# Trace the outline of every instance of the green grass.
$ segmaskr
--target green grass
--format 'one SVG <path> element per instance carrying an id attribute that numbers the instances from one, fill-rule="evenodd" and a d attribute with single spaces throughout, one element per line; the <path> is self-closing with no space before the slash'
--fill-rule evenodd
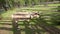
<path id="1" fill-rule="evenodd" d="M 2 14 L 2 17 L 5 18 L 11 18 L 11 15 L 15 13 L 16 11 L 16 9 L 12 9 L 14 10 L 9 10 Z"/>
<path id="2" fill-rule="evenodd" d="M 15 13 L 16 11 L 20 10 L 31 11 L 43 11 L 43 13 L 49 12 L 47 11 L 52 10 L 54 9 L 51 7 L 52 8 L 46 7 L 37 7 L 40 6 L 44 6 L 42 5 L 37 5 L 33 7 L 29 7 L 17 8 L 12 9 L 14 10 L 9 10 L 6 12 L 2 14 L 3 19 L 4 18 L 8 18 L 6 17 L 10 18 L 9 17 L 11 18 L 11 15 Z M 56 6 L 60 6 L 60 4 L 48 4 L 48 6 Z M 46 12 L 44 12 L 45 10 Z M 51 13 L 52 13 L 52 12 L 51 11 Z"/>
<path id="3" fill-rule="evenodd" d="M 18 11 L 25 10 L 25 11 L 39 11 L 39 12 L 42 12 L 43 15 L 51 15 L 59 12 L 53 12 L 49 10 L 52 10 L 53 8 L 49 8 L 49 7 L 40 7 L 40 6 L 44 6 L 44 5 L 37 5 L 33 7 L 22 7 L 22 8 L 16 8 L 12 10 L 8 10 L 8 11 L 2 14 L 2 17 L 6 19 L 11 18 L 11 15 Z M 18 24 L 23 24 L 23 25 L 19 25 L 19 27 L 21 27 L 21 28 L 25 28 L 25 30 L 20 33 L 25 34 L 25 31 L 29 33 L 29 32 L 31 32 L 32 30 L 26 29 L 25 26 L 23 22 L 20 22 Z M 60 6 L 60 4 L 48 4 L 48 6 Z M 34 24 L 35 25 L 35 23 L 34 22 L 32 22 L 28 24 Z M 0 23 L 5 23 L 5 22 L 1 22 L 1 21 L 4 21 L 4 20 L 1 20 Z M 49 17 L 44 19 L 50 19 L 51 17 Z M 56 26 L 57 28 L 60 28 L 60 26 Z M 47 23 L 52 24 L 50 22 Z M 11 25 L 12 23 L 10 22 Z M 10 33 L 12 33 L 12 31 Z M 2 25 L 0 24 L 0 25 Z M 2 26 L 1 26 L 2 27 Z"/>
<path id="4" fill-rule="evenodd" d="M 48 4 L 48 6 L 60 6 L 60 4 Z"/>

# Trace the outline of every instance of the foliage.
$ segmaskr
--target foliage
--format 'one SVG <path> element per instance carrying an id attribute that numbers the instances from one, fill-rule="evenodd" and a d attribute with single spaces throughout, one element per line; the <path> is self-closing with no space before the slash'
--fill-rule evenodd
<path id="1" fill-rule="evenodd" d="M 56 25 L 60 25 L 60 13 L 54 13 L 53 15 L 52 13 L 51 19 L 52 23 Z"/>
<path id="2" fill-rule="evenodd" d="M 5 10 L 8 10 L 6 9 L 16 7 L 24 6 L 28 6 L 37 5 L 41 3 L 39 2 L 47 2 L 51 0 L 0 0 L 0 3 Z M 46 5 L 48 3 L 43 3 Z M 6 7 L 6 5 L 7 5 L 7 6 Z"/>

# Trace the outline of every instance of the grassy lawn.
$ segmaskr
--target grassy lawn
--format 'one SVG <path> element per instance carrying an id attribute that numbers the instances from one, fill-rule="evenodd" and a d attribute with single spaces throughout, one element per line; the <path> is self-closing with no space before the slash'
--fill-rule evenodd
<path id="1" fill-rule="evenodd" d="M 13 10 L 9 10 L 2 14 L 2 17 L 4 18 L 7 19 L 7 18 L 11 18 L 11 15 L 17 12 L 17 11 L 38 11 L 43 13 L 43 15 L 51 15 L 59 12 L 54 12 L 54 11 L 52 11 L 53 9 L 51 6 L 60 6 L 60 4 L 48 4 L 48 6 L 50 6 L 50 7 L 40 7 L 45 5 L 36 5 L 32 7 L 22 7 L 22 8 L 14 8 Z M 20 22 L 18 23 L 19 24 L 19 28 L 25 28 L 26 30 L 23 31 L 21 32 L 23 34 L 27 33 L 28 32 L 29 33 L 29 31 L 32 31 L 32 30 L 28 30 L 28 28 L 25 28 L 25 26 L 23 22 Z M 1 25 L 1 24 L 5 23 L 4 21 L 6 20 L 0 20 L 0 27 L 3 27 L 4 25 Z M 32 22 L 28 24 L 36 24 L 34 22 Z M 50 17 L 49 18 L 44 17 L 45 19 L 47 19 L 47 20 L 50 19 Z M 9 31 L 10 34 L 12 34 L 12 31 Z M 60 26 L 56 26 L 57 28 L 60 28 Z M 13 24 L 11 22 L 9 24 Z M 6 23 L 8 23 L 7 21 Z M 21 24 L 23 24 L 22 26 Z M 7 20 L 8 21 L 8 20 Z M 11 21 L 11 20 L 10 20 Z M 49 23 L 49 22 L 48 22 Z M 51 23 L 50 23 L 51 24 Z M 26 31 L 26 32 L 25 32 Z M 43 32 L 42 33 L 43 33 Z"/>
<path id="2" fill-rule="evenodd" d="M 48 4 L 48 6 L 60 6 L 60 4 Z"/>
<path id="3" fill-rule="evenodd" d="M 9 10 L 2 14 L 2 17 L 5 18 L 11 18 L 11 15 L 15 13 L 16 11 L 16 9 L 12 9 L 14 10 Z"/>
<path id="4" fill-rule="evenodd" d="M 53 10 L 53 8 L 51 7 L 37 7 L 40 6 L 44 6 L 42 5 L 37 5 L 33 7 L 26 7 L 20 8 L 16 8 L 12 10 L 8 10 L 8 11 L 2 14 L 3 19 L 4 18 L 7 17 L 11 17 L 11 15 L 15 13 L 15 12 L 19 10 L 20 12 L 20 10 L 31 11 L 43 11 L 45 13 L 44 11 L 48 12 L 49 10 Z M 48 6 L 60 6 L 60 4 L 48 4 Z M 52 12 L 51 11 L 51 13 L 52 13 Z"/>
<path id="5" fill-rule="evenodd" d="M 33 7 L 28 7 L 16 8 L 12 9 L 14 10 L 9 10 L 2 14 L 2 17 L 6 19 L 9 18 L 10 18 L 12 17 L 10 16 L 18 11 L 23 11 L 21 10 L 26 11 L 31 11 L 29 12 L 34 11 L 38 11 L 44 14 L 45 15 L 49 15 L 47 14 L 51 15 L 49 14 L 59 13 L 57 12 L 51 11 L 54 9 L 51 7 L 39 7 L 41 6 L 45 6 L 43 5 L 36 5 Z M 48 6 L 60 6 L 60 4 L 48 4 Z"/>

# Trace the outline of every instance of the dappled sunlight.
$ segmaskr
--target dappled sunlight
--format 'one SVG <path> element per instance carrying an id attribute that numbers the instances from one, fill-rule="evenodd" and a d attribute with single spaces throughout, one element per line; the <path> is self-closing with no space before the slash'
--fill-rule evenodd
<path id="1" fill-rule="evenodd" d="M 0 34 L 60 34 L 60 0 L 59 1 L 57 0 L 0 0 Z"/>

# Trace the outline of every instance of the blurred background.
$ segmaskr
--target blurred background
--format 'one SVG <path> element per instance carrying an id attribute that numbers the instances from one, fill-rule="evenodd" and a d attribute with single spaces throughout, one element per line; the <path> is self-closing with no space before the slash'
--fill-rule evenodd
<path id="1" fill-rule="evenodd" d="M 46 26 L 49 30 L 49 26 L 54 26 L 52 27 L 50 28 L 53 28 L 53 29 L 57 28 L 60 29 L 60 0 L 0 0 L 0 34 L 16 34 L 15 32 L 17 32 L 17 34 L 44 34 L 49 34 L 44 27 Z M 11 15 L 12 15 L 17 12 L 21 12 L 20 11 L 34 12 L 37 12 L 35 11 L 39 12 L 40 16 L 39 14 L 40 17 L 36 19 L 31 19 L 27 24 L 27 21 L 21 21 L 23 22 L 18 21 L 18 23 L 19 27 L 18 25 L 19 30 L 17 31 L 13 29 L 13 27 L 12 22 L 13 24 L 12 20 L 13 21 L 11 17 Z M 26 23 L 25 24 L 25 22 L 26 22 Z M 15 25 L 16 25 L 16 24 L 15 23 Z M 41 26 L 42 25 L 44 26 Z M 56 27 L 54 28 L 53 27 Z M 59 30 L 59 32 L 60 32 L 60 31 Z"/>

